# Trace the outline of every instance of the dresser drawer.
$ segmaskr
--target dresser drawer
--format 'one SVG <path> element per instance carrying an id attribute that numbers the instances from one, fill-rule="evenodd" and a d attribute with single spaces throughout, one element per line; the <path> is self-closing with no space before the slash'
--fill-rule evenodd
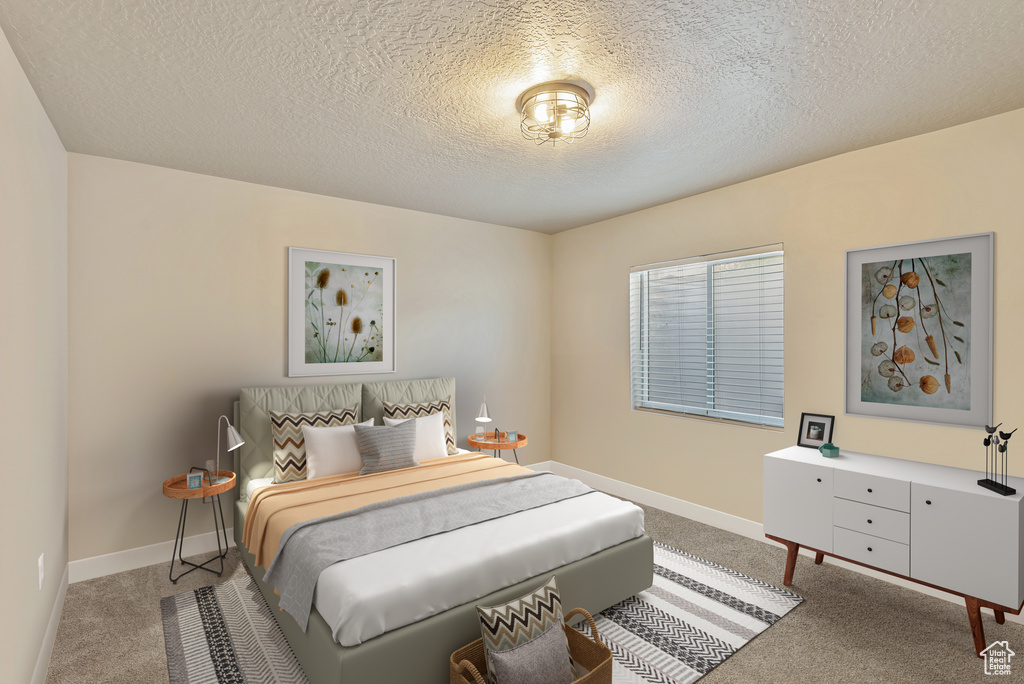
<path id="1" fill-rule="evenodd" d="M 834 475 L 834 496 L 870 504 L 905 512 L 910 512 L 910 483 L 907 481 L 848 471 L 837 470 Z"/>
<path id="2" fill-rule="evenodd" d="M 910 514 L 886 508 L 844 499 L 836 498 L 834 502 L 833 520 L 835 526 L 906 544 L 910 544 Z"/>
<path id="3" fill-rule="evenodd" d="M 837 527 L 834 530 L 834 553 L 839 556 L 866 564 L 873 567 L 908 576 L 910 568 L 910 547 L 904 544 L 862 533 Z"/>

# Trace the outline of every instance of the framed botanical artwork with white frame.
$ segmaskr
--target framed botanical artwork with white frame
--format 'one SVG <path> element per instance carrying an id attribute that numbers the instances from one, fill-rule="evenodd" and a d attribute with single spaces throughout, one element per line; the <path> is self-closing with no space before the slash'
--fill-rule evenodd
<path id="1" fill-rule="evenodd" d="M 396 260 L 393 258 L 289 247 L 288 300 L 288 373 L 289 377 L 395 372 L 395 316 Z"/>
<path id="2" fill-rule="evenodd" d="M 993 409 L 993 232 L 966 236 L 846 251 L 846 365 L 845 412 L 849 414 L 966 427 L 982 427 L 991 421 Z"/>

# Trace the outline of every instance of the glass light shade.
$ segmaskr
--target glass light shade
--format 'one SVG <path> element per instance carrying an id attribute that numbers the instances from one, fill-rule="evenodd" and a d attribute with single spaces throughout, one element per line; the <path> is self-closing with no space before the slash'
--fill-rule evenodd
<path id="1" fill-rule="evenodd" d="M 521 113 L 521 130 L 525 138 L 532 140 L 538 144 L 564 142 L 570 143 L 579 138 L 584 137 L 589 129 L 590 120 L 589 107 L 591 97 L 588 91 L 581 87 L 570 83 L 558 82 L 536 86 L 527 90 L 521 95 L 517 104 Z"/>
<path id="2" fill-rule="evenodd" d="M 485 400 L 481 405 L 475 421 L 485 423 L 493 421 L 489 414 L 488 408 Z"/>

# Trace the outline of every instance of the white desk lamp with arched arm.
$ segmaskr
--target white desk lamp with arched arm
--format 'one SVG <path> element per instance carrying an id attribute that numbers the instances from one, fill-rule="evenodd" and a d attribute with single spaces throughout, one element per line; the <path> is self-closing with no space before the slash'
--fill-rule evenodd
<path id="1" fill-rule="evenodd" d="M 212 483 L 216 484 L 229 480 L 218 475 L 220 469 L 219 464 L 221 445 L 221 426 L 222 422 L 227 425 L 227 451 L 230 452 L 236 450 L 245 443 L 238 432 L 230 423 L 226 415 L 222 415 L 218 421 L 218 432 L 217 445 L 218 447 L 215 474 L 212 478 Z"/>

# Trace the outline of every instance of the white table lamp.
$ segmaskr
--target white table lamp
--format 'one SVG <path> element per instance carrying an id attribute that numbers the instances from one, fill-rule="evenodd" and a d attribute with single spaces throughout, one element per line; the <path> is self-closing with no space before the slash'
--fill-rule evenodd
<path id="1" fill-rule="evenodd" d="M 485 395 L 477 416 L 475 420 L 480 423 L 490 423 L 492 419 L 489 414 L 489 411 L 486 402 L 486 395 Z M 478 428 L 478 433 L 485 432 L 484 427 L 482 426 Z"/>
<path id="2" fill-rule="evenodd" d="M 230 452 L 236 450 L 245 443 L 238 432 L 230 423 L 226 416 L 222 415 L 218 421 L 218 439 L 217 443 L 218 447 L 216 467 L 215 470 L 219 473 L 220 469 L 219 464 L 221 439 L 220 438 L 221 421 L 227 425 L 227 451 Z M 212 484 L 217 484 L 228 480 L 230 478 L 223 478 L 218 475 L 212 479 Z"/>
<path id="3" fill-rule="evenodd" d="M 480 407 L 478 414 L 475 420 L 481 423 L 487 423 L 493 421 L 489 414 L 488 408 L 486 402 L 486 395 L 483 402 Z"/>

